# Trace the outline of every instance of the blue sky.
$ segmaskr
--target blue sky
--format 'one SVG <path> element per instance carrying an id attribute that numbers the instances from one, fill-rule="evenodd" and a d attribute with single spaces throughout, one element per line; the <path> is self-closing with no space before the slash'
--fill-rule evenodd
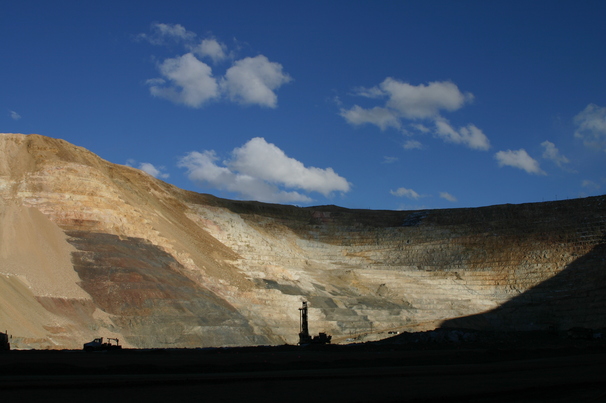
<path id="1" fill-rule="evenodd" d="M 132 165 L 176 186 L 221 197 L 302 205 L 334 204 L 350 208 L 395 209 L 451 208 L 553 200 L 605 194 L 606 179 L 606 1 L 220 1 L 58 1 L 54 2 L 21 0 L 0 5 L 0 132 L 34 133 L 60 138 L 86 148 L 113 163 Z"/>

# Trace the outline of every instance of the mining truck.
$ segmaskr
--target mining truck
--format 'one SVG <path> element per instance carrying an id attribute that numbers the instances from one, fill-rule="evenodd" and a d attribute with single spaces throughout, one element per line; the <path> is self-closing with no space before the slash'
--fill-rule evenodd
<path id="1" fill-rule="evenodd" d="M 9 341 L 10 337 L 7 331 L 4 333 L 0 332 L 0 351 L 6 351 L 10 350 L 10 343 Z"/>
<path id="2" fill-rule="evenodd" d="M 119 340 L 116 338 L 107 338 L 108 342 L 103 342 L 103 337 L 99 337 L 101 338 L 96 338 L 92 341 L 84 344 L 83 347 L 84 351 L 102 351 L 117 350 L 121 350 L 122 346 L 119 344 Z"/>

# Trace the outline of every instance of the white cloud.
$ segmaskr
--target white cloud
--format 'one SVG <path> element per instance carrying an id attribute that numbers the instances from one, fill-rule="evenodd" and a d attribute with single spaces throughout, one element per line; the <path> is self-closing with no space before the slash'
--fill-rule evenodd
<path id="1" fill-rule="evenodd" d="M 548 141 L 544 141 L 541 145 L 544 149 L 542 156 L 544 158 L 552 161 L 560 167 L 562 167 L 570 162 L 565 156 L 561 154 L 557 148 L 556 148 L 554 143 Z"/>
<path id="2" fill-rule="evenodd" d="M 594 104 L 589 104 L 585 109 L 575 116 L 574 120 L 577 126 L 574 136 L 582 140 L 585 146 L 606 151 L 606 107 L 600 107 Z"/>
<path id="3" fill-rule="evenodd" d="M 267 202 L 302 202 L 307 203 L 313 201 L 310 197 L 297 191 L 284 191 L 281 187 L 301 190 L 305 192 L 318 192 L 328 197 L 333 192 L 349 192 L 350 184 L 330 168 L 324 169 L 312 167 L 306 167 L 300 162 L 287 156 L 283 151 L 273 144 L 267 142 L 262 138 L 253 138 L 242 147 L 234 149 L 230 160 L 225 161 L 225 166 L 220 166 L 216 163 L 218 159 L 214 151 L 191 152 L 179 161 L 179 166 L 187 169 L 190 180 L 202 185 L 206 185 L 219 189 L 239 193 L 242 197 Z"/>
<path id="4" fill-rule="evenodd" d="M 231 171 L 229 168 L 219 166 L 214 162 L 218 159 L 214 151 L 204 151 L 203 153 L 195 152 L 191 152 L 180 160 L 179 166 L 187 169 L 189 179 L 202 186 L 206 185 L 216 189 L 225 190 L 238 193 L 242 198 L 267 202 L 292 203 L 300 202 L 308 203 L 313 200 L 307 196 L 295 191 L 288 192 L 280 190 L 275 186 L 246 174 Z"/>
<path id="5" fill-rule="evenodd" d="M 383 130 L 387 127 L 401 127 L 400 119 L 406 119 L 413 120 L 431 118 L 439 118 L 439 110 L 455 111 L 474 98 L 470 93 L 463 94 L 453 82 L 431 82 L 427 85 L 421 84 L 417 86 L 388 77 L 378 86 L 370 88 L 356 88 L 353 94 L 375 99 L 380 98 L 387 98 L 384 107 L 375 107 L 371 109 L 364 109 L 357 105 L 348 110 L 342 108 L 340 113 L 350 124 L 359 125 L 365 123 L 375 124 Z"/>
<path id="6" fill-rule="evenodd" d="M 435 134 L 449 142 L 467 145 L 470 148 L 480 150 L 488 150 L 490 147 L 490 143 L 488 139 L 481 130 L 472 124 L 455 130 L 446 119 L 441 118 L 435 121 L 436 126 L 436 130 Z"/>
<path id="7" fill-rule="evenodd" d="M 387 98 L 386 107 L 398 112 L 399 115 L 407 119 L 421 119 L 434 117 L 438 116 L 440 110 L 454 111 L 460 108 L 467 102 L 473 101 L 473 95 L 470 93 L 463 94 L 454 83 L 448 81 L 440 82 L 431 82 L 427 85 L 421 84 L 416 86 L 388 77 L 378 86 L 367 88 L 356 88 L 353 94 L 375 99 L 384 97 Z"/>
<path id="8" fill-rule="evenodd" d="M 291 77 L 282 71 L 282 64 L 271 62 L 264 55 L 259 55 L 253 58 L 249 57 L 236 61 L 233 66 L 228 69 L 221 84 L 222 87 L 232 101 L 238 102 L 244 104 L 257 104 L 263 106 L 274 108 L 277 106 L 277 95 L 273 92 L 282 85 L 291 81 Z"/>
<path id="9" fill-rule="evenodd" d="M 374 124 L 382 130 L 384 130 L 389 127 L 393 127 L 397 129 L 401 128 L 400 120 L 392 110 L 380 107 L 375 107 L 371 109 L 364 109 L 356 105 L 349 110 L 345 109 L 340 109 L 340 115 L 345 118 L 347 122 L 357 126 L 366 123 Z"/>
<path id="10" fill-rule="evenodd" d="M 173 24 L 155 23 L 151 25 L 152 34 L 148 35 L 143 33 L 138 35 L 137 38 L 140 39 L 145 40 L 155 45 L 163 45 L 170 41 L 175 42 L 187 42 L 193 40 L 196 36 L 195 32 L 187 31 L 181 24 Z"/>
<path id="11" fill-rule="evenodd" d="M 360 87 L 354 88 L 353 93 L 353 95 L 366 97 L 374 99 L 383 98 L 386 96 L 385 92 L 379 87 L 375 86 L 370 88 Z"/>
<path id="12" fill-rule="evenodd" d="M 431 82 L 427 85 L 422 84 L 415 86 L 390 78 L 386 78 L 380 85 L 381 90 L 388 95 L 387 106 L 398 111 L 405 117 L 409 119 L 413 119 L 426 118 L 438 116 L 440 110 L 454 111 L 460 108 L 466 103 L 473 99 L 473 95 L 469 93 L 465 94 L 461 93 L 456 85 L 451 82 Z"/>
<path id="13" fill-rule="evenodd" d="M 462 93 L 454 83 L 447 81 L 422 84 L 416 86 L 388 77 L 378 86 L 367 88 L 356 88 L 353 94 L 372 99 L 386 99 L 383 105 L 370 108 L 362 108 L 359 104 L 349 108 L 340 108 L 340 115 L 349 123 L 356 126 L 368 123 L 373 124 L 384 130 L 391 127 L 409 133 L 404 127 L 404 120 L 409 121 L 410 127 L 421 133 L 427 133 L 431 132 L 438 137 L 453 143 L 463 144 L 470 148 L 478 150 L 486 150 L 490 148 L 490 142 L 484 133 L 472 123 L 455 130 L 446 119 L 439 115 L 441 111 L 456 111 L 473 100 L 474 96 L 470 93 Z M 411 123 L 420 120 L 434 121 L 434 128 L 430 129 L 424 123 Z"/>
<path id="14" fill-rule="evenodd" d="M 201 40 L 201 43 L 192 49 L 193 52 L 201 57 L 208 57 L 212 59 L 214 63 L 219 62 L 227 58 L 226 49 L 227 49 L 225 45 L 219 42 L 213 38 Z"/>
<path id="15" fill-rule="evenodd" d="M 451 202 L 456 202 L 457 200 L 458 199 L 449 193 L 447 192 L 440 192 L 439 197 Z"/>
<path id="16" fill-rule="evenodd" d="M 497 159 L 499 166 L 509 166 L 521 169 L 528 173 L 540 175 L 544 175 L 546 174 L 540 167 L 539 163 L 531 157 L 528 154 L 524 149 L 514 151 L 510 150 L 504 151 L 500 151 L 495 154 L 495 158 Z"/>
<path id="17" fill-rule="evenodd" d="M 14 120 L 18 120 L 21 119 L 21 115 L 20 115 L 16 112 L 11 110 L 9 113 L 10 117 Z"/>
<path id="18" fill-rule="evenodd" d="M 404 143 L 403 148 L 408 150 L 415 149 L 422 149 L 423 147 L 422 143 L 418 141 L 414 140 L 409 140 Z"/>
<path id="19" fill-rule="evenodd" d="M 169 177 L 169 175 L 170 174 L 161 172 L 162 168 L 164 167 L 156 168 L 153 164 L 144 162 L 139 164 L 139 169 L 145 172 L 151 176 L 155 178 L 160 178 L 165 179 Z"/>
<path id="20" fill-rule="evenodd" d="M 168 45 L 172 42 L 181 45 L 187 53 L 174 58 L 167 58 L 157 65 L 161 76 L 146 81 L 152 95 L 194 108 L 203 107 L 209 100 L 227 100 L 247 105 L 258 105 L 273 108 L 277 107 L 277 96 L 275 91 L 293 79 L 283 69 L 281 64 L 269 61 L 266 56 L 246 57 L 236 61 L 221 75 L 214 77 L 210 66 L 199 59 L 208 58 L 214 63 L 233 58 L 226 45 L 211 37 L 196 41 L 197 35 L 185 29 L 181 24 L 152 24 L 152 34 L 139 34 L 137 38 L 159 45 Z"/>
<path id="21" fill-rule="evenodd" d="M 416 191 L 402 187 L 394 191 L 395 190 L 390 190 L 390 194 L 400 197 L 407 197 L 407 198 L 416 200 L 423 196 L 419 195 Z"/>
<path id="22" fill-rule="evenodd" d="M 182 104 L 195 108 L 200 108 L 205 102 L 219 97 L 219 88 L 215 79 L 212 75 L 212 71 L 211 67 L 200 61 L 191 53 L 188 53 L 180 57 L 165 60 L 160 64 L 159 69 L 164 78 L 169 81 L 169 85 L 163 85 L 166 81 L 163 79 L 152 79 L 147 82 L 150 86 L 150 91 L 152 95 L 170 100 L 175 103 Z"/>
<path id="23" fill-rule="evenodd" d="M 271 183 L 283 184 L 287 187 L 302 189 L 309 192 L 314 191 L 327 196 L 334 191 L 346 192 L 350 190 L 350 185 L 346 180 L 335 173 L 332 168 L 323 169 L 312 167 L 307 168 L 300 162 L 293 158 L 288 157 L 283 151 L 273 144 L 267 143 L 265 139 L 258 137 L 252 139 L 240 148 L 236 148 L 232 154 L 233 158 L 227 165 L 234 170 L 245 173 Z"/>

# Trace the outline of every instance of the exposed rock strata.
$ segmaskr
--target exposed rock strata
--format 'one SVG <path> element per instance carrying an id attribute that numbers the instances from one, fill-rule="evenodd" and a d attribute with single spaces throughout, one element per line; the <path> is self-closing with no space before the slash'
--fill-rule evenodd
<path id="1" fill-rule="evenodd" d="M 556 202 L 452 210 L 390 211 L 349 210 L 333 206 L 307 208 L 225 200 L 176 188 L 135 169 L 108 163 L 88 151 L 59 140 L 36 135 L 0 134 L 0 327 L 15 335 L 13 345 L 56 348 L 77 347 L 95 335 L 118 336 L 130 347 L 172 347 L 296 343 L 298 328 L 298 307 L 303 298 L 310 302 L 311 330 L 331 333 L 337 341 L 367 333 L 383 338 L 389 330 L 427 330 L 442 325 L 503 329 L 562 329 L 574 326 L 602 327 L 606 318 L 605 291 L 606 196 Z"/>

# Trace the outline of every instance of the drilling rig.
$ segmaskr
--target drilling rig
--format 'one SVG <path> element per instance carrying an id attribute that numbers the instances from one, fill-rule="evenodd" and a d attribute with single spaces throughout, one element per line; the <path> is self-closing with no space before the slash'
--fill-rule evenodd
<path id="1" fill-rule="evenodd" d="M 299 341 L 299 345 L 320 344 L 330 344 L 332 336 L 322 332 L 312 338 L 309 333 L 308 320 L 308 310 L 307 301 L 303 301 L 301 309 L 299 307 L 300 315 L 300 324 Z"/>
<path id="2" fill-rule="evenodd" d="M 0 351 L 4 350 L 6 351 L 10 350 L 10 343 L 9 338 L 10 340 L 10 334 L 9 336 L 8 331 L 7 331 L 4 333 L 0 332 Z"/>

